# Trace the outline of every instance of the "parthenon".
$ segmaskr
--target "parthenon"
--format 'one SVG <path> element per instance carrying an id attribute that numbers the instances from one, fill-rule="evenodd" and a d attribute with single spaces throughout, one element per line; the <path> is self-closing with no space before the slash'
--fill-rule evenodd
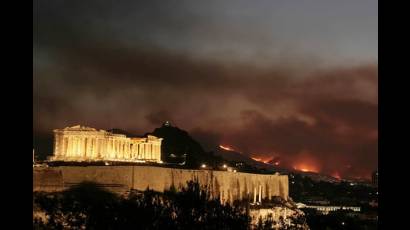
<path id="1" fill-rule="evenodd" d="M 118 134 L 103 130 L 77 125 L 78 126 L 67 127 L 63 129 L 58 129 L 54 130 L 54 153 L 50 160 L 53 161 L 122 161 L 139 162 L 137 161 L 161 162 L 161 146 L 162 138 L 160 138 L 150 135 L 146 137 L 128 137 L 123 134 Z"/>

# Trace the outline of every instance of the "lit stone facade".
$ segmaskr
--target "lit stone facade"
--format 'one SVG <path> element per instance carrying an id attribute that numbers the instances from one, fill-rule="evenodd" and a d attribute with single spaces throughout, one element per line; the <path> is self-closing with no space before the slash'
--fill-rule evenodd
<path id="1" fill-rule="evenodd" d="M 134 138 L 121 134 L 115 134 L 111 132 L 103 130 L 98 130 L 93 128 L 76 125 L 78 126 L 69 127 L 62 129 L 58 129 L 54 130 L 54 155 L 49 159 L 53 161 L 125 161 L 136 162 L 140 161 L 161 162 L 161 146 L 162 138 L 158 138 L 149 134 L 146 138 Z"/>

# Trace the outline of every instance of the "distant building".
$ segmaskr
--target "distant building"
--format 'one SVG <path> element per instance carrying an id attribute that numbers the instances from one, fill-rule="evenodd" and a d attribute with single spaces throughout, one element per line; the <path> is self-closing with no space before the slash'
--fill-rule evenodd
<path id="1" fill-rule="evenodd" d="M 378 186 L 378 170 L 377 170 L 373 172 L 372 175 L 372 183 L 374 186 Z"/>
<path id="2" fill-rule="evenodd" d="M 161 146 L 162 138 L 160 138 L 150 135 L 146 137 L 128 137 L 123 134 L 118 134 L 103 130 L 98 130 L 93 128 L 76 125 L 78 126 L 69 127 L 62 129 L 58 129 L 54 130 L 54 155 L 49 159 L 53 161 L 121 161 L 136 162 L 140 161 L 161 162 Z"/>
<path id="3" fill-rule="evenodd" d="M 349 210 L 355 212 L 360 212 L 361 210 L 361 208 L 360 207 L 346 206 L 324 206 L 310 205 L 306 205 L 305 208 L 315 209 L 325 215 L 329 214 L 329 212 L 331 212 L 341 210 Z"/>

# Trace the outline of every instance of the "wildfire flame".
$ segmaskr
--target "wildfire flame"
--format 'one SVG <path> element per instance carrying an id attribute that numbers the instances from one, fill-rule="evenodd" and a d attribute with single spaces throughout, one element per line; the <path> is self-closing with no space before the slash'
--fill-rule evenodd
<path id="1" fill-rule="evenodd" d="M 263 162 L 264 161 L 260 158 L 251 157 L 252 159 L 259 162 Z"/>
<path id="2" fill-rule="evenodd" d="M 297 166 L 292 167 L 296 170 L 304 172 L 311 172 L 318 173 L 318 171 L 316 167 L 308 165 L 302 165 L 304 164 Z"/>
<path id="3" fill-rule="evenodd" d="M 222 145 L 219 145 L 220 148 L 228 151 L 234 151 L 234 149 L 230 147 Z"/>
<path id="4" fill-rule="evenodd" d="M 269 164 L 269 162 L 273 160 L 273 158 L 269 158 L 265 159 L 255 157 L 251 157 L 253 160 L 267 164 Z M 279 161 L 275 161 L 274 164 L 275 165 L 279 165 L 280 162 Z"/>

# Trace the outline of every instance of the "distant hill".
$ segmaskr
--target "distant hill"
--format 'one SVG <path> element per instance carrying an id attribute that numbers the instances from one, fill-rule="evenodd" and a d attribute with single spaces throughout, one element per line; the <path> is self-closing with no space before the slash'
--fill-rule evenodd
<path id="1" fill-rule="evenodd" d="M 258 168 L 267 169 L 273 169 L 273 167 L 267 164 L 262 163 L 255 160 L 246 155 L 235 151 L 227 150 L 217 147 L 217 150 L 215 150 L 215 155 L 217 155 L 225 159 L 230 161 L 241 162 L 245 163 Z"/>
<path id="2" fill-rule="evenodd" d="M 216 166 L 222 163 L 223 159 L 219 156 L 215 156 L 212 152 L 205 151 L 201 145 L 189 135 L 187 131 L 178 128 L 173 126 L 169 123 L 165 123 L 160 127 L 155 129 L 153 132 L 145 134 L 144 136 L 150 134 L 164 139 L 162 143 L 162 157 L 163 161 L 167 162 L 180 161 L 185 159 L 185 153 L 186 155 L 186 166 L 191 167 L 197 168 L 203 163 L 207 164 L 211 166 Z"/>

